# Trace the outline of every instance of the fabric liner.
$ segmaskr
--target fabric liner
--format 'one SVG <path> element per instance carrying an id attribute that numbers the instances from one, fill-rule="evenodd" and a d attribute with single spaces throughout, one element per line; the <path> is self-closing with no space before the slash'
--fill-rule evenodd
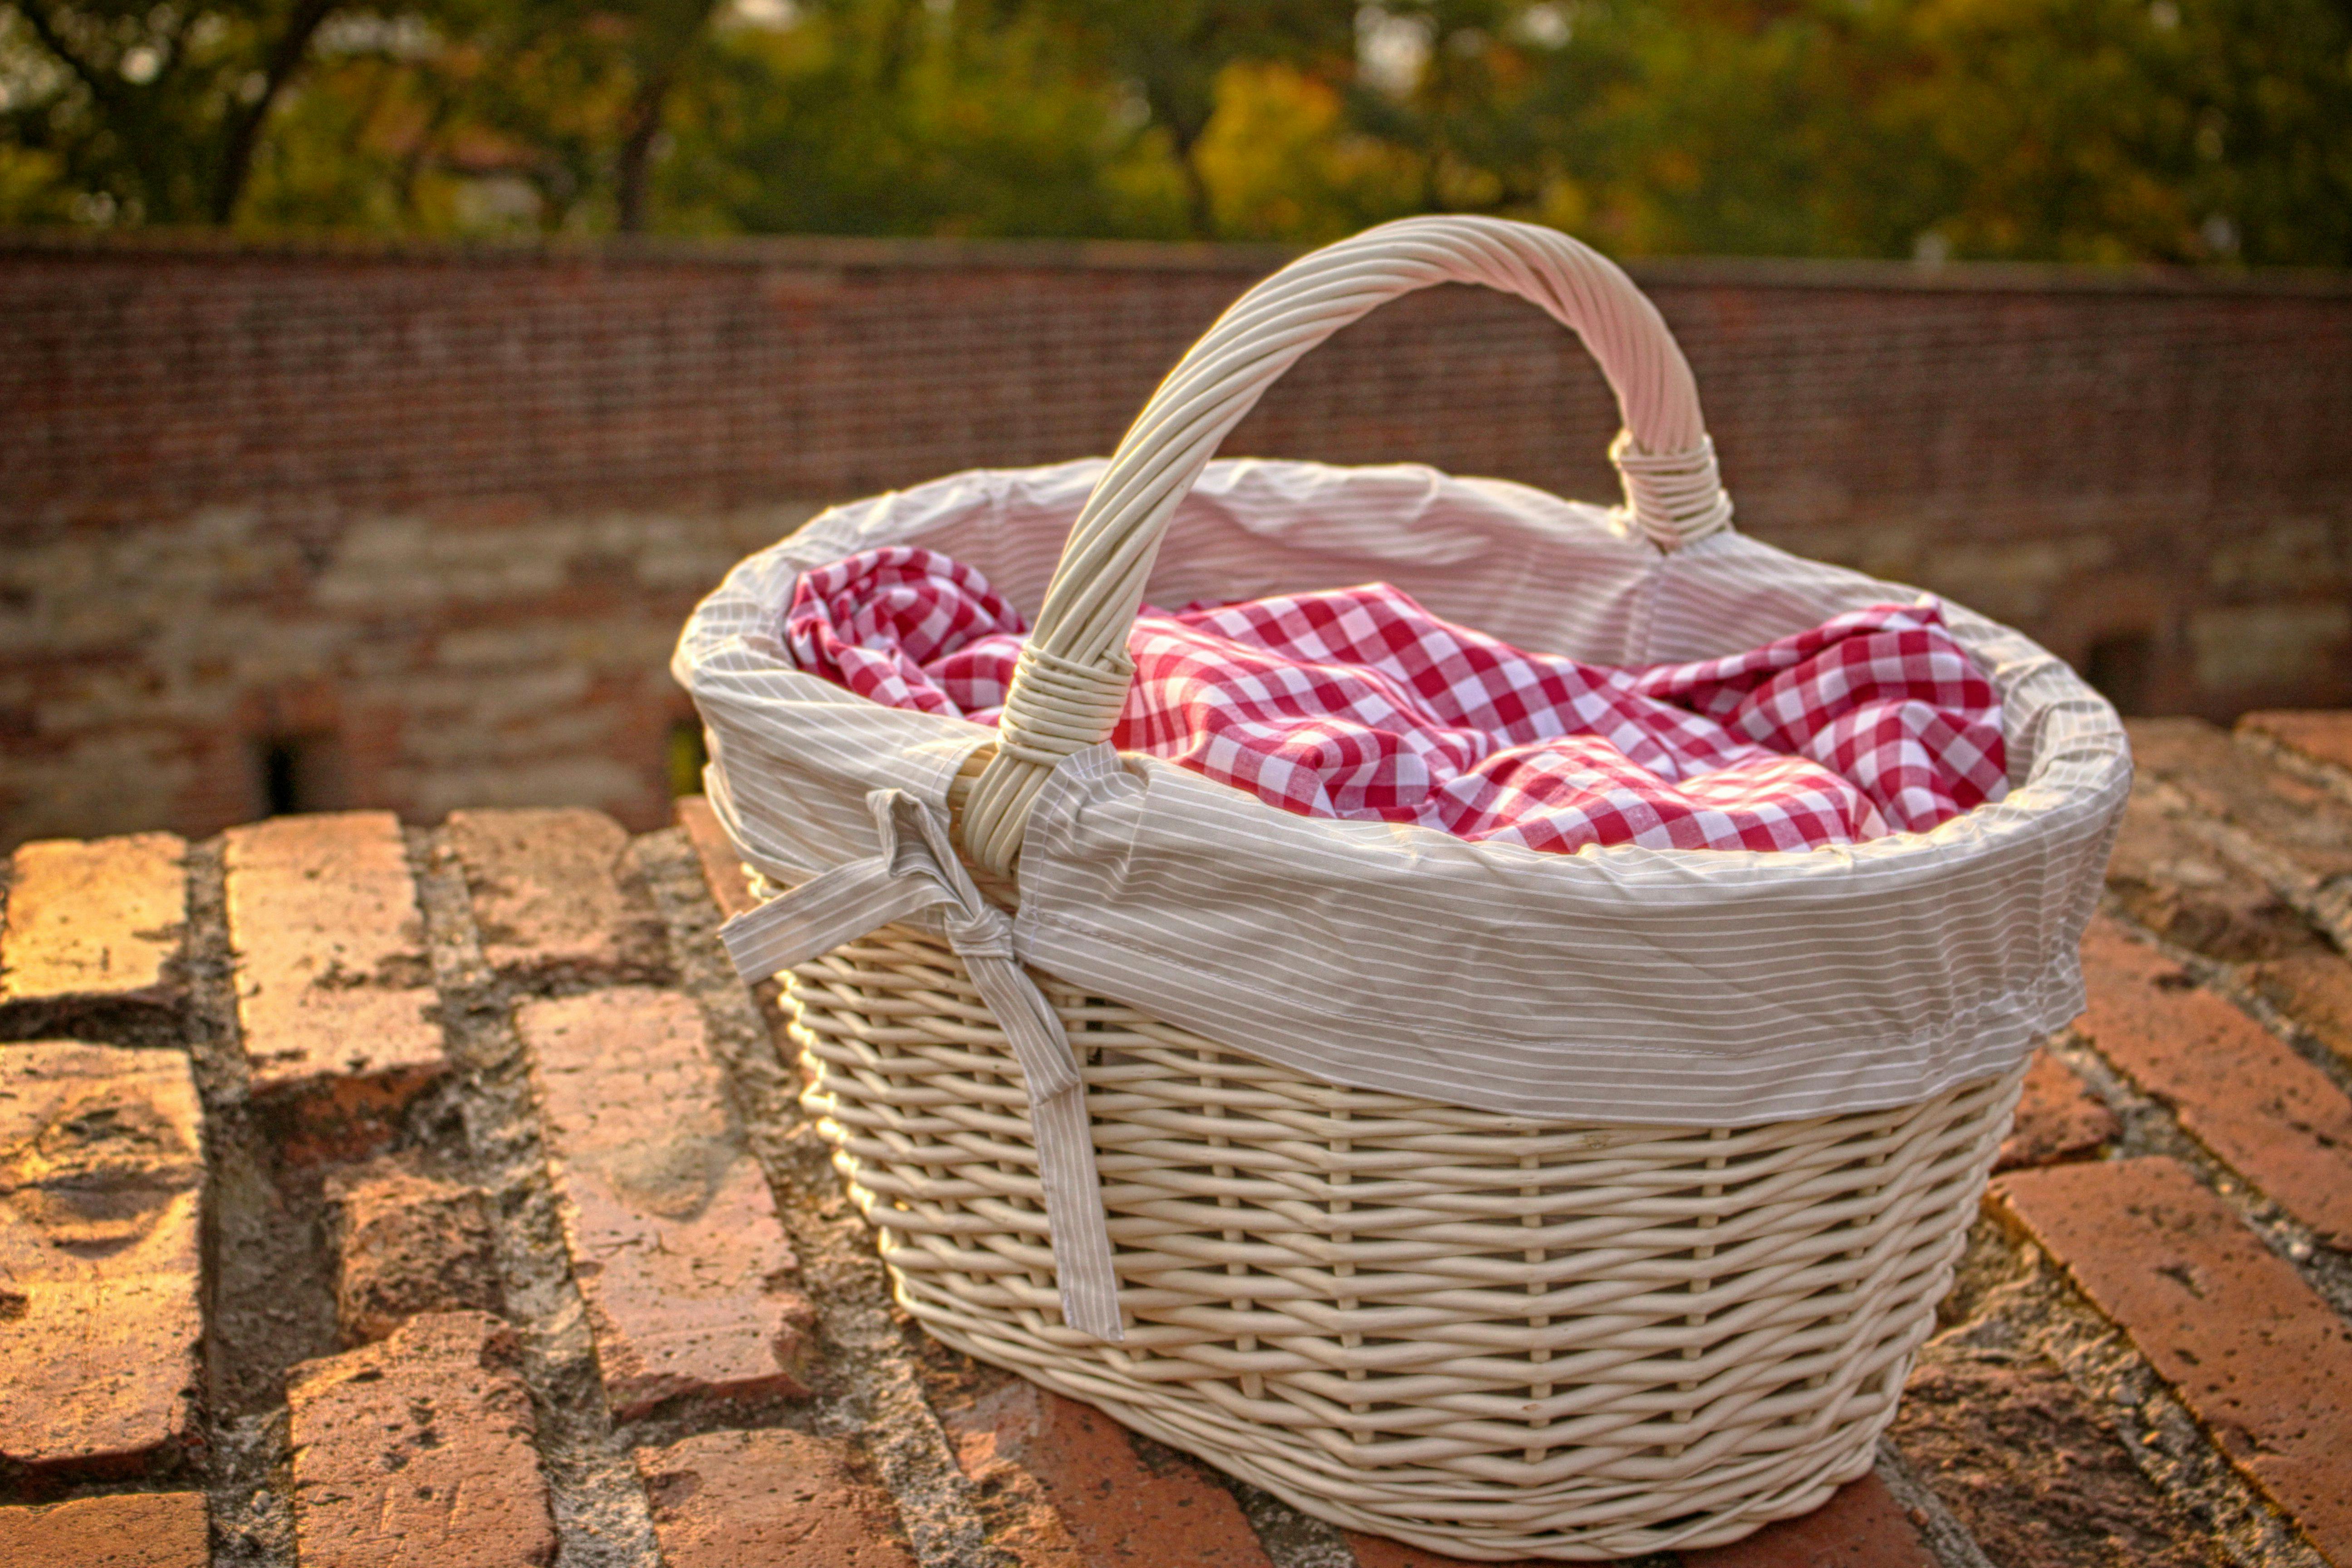
<path id="1" fill-rule="evenodd" d="M 1249 1054 L 1326 1079 L 1549 1121 L 1740 1125 L 1907 1103 L 2006 1069 L 2081 1010 L 2077 945 L 2129 784 L 2129 754 L 2114 711 L 2056 658 L 2015 632 L 1947 604 L 1949 630 L 1990 678 L 2001 701 L 2009 794 L 1927 831 L 1790 854 L 1612 847 L 1559 856 L 1406 826 L 1299 817 L 1154 759 L 1097 747 L 1067 759 L 1036 804 L 1024 843 L 1013 945 L 1022 961 Z M 1213 463 L 1176 514 L 1150 587 L 1155 602 L 1245 598 L 1386 579 L 1439 616 L 1593 664 L 1640 665 L 1722 658 L 1871 605 L 1916 601 L 1918 591 L 1795 557 L 1732 531 L 1664 556 L 1613 513 L 1502 481 L 1456 479 L 1410 464 L 1361 469 L 1244 458 Z M 738 567 L 688 622 L 674 666 L 710 731 L 710 800 L 750 864 L 787 885 L 877 853 L 869 795 L 895 789 L 934 809 L 987 730 L 960 719 L 884 709 L 793 668 L 780 618 L 800 573 L 877 546 L 918 543 L 974 564 L 1023 612 L 1034 615 L 1069 523 L 1102 465 L 1092 460 L 1037 469 L 974 471 L 835 509 Z"/>

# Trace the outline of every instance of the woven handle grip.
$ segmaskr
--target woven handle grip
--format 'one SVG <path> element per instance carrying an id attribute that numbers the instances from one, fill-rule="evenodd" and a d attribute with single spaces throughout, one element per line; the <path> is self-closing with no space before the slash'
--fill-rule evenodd
<path id="1" fill-rule="evenodd" d="M 1009 690 L 996 751 L 973 785 L 961 821 L 964 850 L 983 872 L 1009 875 L 1034 795 L 1059 758 L 1110 737 L 1133 676 L 1125 644 L 1168 521 L 1228 432 L 1291 364 L 1334 332 L 1392 297 L 1444 282 L 1480 283 L 1532 301 L 1581 337 L 1614 390 L 1625 428 L 1610 453 L 1622 472 L 1632 521 L 1666 551 L 1724 529 L 1730 516 L 1687 363 L 1655 309 L 1614 263 L 1554 229 L 1490 218 L 1439 216 L 1392 222 L 1307 255 L 1261 282 L 1231 306 L 1166 378 L 1128 431 L 1077 518 Z"/>

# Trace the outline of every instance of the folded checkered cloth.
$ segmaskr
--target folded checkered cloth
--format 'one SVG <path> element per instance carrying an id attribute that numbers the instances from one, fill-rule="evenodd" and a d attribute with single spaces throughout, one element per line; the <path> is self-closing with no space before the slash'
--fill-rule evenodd
<path id="1" fill-rule="evenodd" d="M 1735 657 L 1683 665 L 1620 669 L 1524 651 L 1431 616 L 1396 588 L 1379 584 L 1140 615 L 1128 642 L 1137 674 L 1113 743 L 1166 759 L 1298 815 L 1422 825 L 1461 837 L 1564 853 L 1592 846 L 1797 851 L 1931 827 L 2007 791 L 2000 704 L 1991 684 L 1948 633 L 1935 602 L 1868 606 Z M 1026 624 L 978 572 L 938 552 L 897 545 L 866 552 L 803 574 L 785 616 L 785 638 L 797 666 L 880 704 L 993 724 L 1008 690 Z"/>

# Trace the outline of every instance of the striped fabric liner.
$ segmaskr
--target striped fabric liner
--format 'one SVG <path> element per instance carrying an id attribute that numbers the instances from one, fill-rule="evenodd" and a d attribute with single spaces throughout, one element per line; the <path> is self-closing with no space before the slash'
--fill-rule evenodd
<path id="1" fill-rule="evenodd" d="M 2129 784 L 2129 755 L 2116 715 L 2060 661 L 2016 633 L 1947 604 L 1951 630 L 1990 672 L 2003 701 L 2011 793 L 1931 831 L 1801 853 L 1590 848 L 1569 857 L 1463 841 L 1426 829 L 1296 816 L 1172 766 L 1098 747 L 1068 759 L 1041 796 L 1024 841 L 1013 949 L 1028 963 L 1244 1052 L 1322 1079 L 1549 1121 L 1730 1127 L 1907 1104 L 2011 1067 L 2083 1005 L 2076 952 Z M 1729 531 L 1664 556 L 1611 513 L 1499 481 L 1454 479 L 1412 465 L 1359 469 L 1245 459 L 1213 464 L 1176 515 L 1149 592 L 1163 604 L 1389 580 L 1431 609 L 1518 645 L 1598 663 L 1639 664 L 1722 657 L 1913 590 L 1802 560 Z M 836 509 L 738 567 L 689 621 L 673 666 L 710 730 L 710 799 L 750 864 L 787 885 L 879 852 L 868 793 L 891 789 L 940 810 L 961 762 L 992 733 L 961 721 L 882 709 L 793 668 L 775 634 L 799 571 L 875 545 L 920 542 L 971 563 L 1032 616 L 1099 461 L 1030 470 L 973 472 Z"/>

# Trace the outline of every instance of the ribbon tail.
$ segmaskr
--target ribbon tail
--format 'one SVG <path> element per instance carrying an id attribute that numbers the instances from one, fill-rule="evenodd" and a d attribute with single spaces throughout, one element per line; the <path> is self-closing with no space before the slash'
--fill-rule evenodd
<path id="1" fill-rule="evenodd" d="M 913 914 L 944 897 L 937 886 L 922 879 L 893 876 L 887 855 L 839 867 L 815 877 L 795 889 L 732 918 L 718 932 L 743 982 L 752 984 Z"/>
<path id="2" fill-rule="evenodd" d="M 870 795 L 881 855 L 826 871 L 792 892 L 728 921 L 719 933 L 742 980 L 753 984 L 934 905 L 947 905 L 946 933 L 1009 1043 L 1024 1079 L 1065 1322 L 1080 1331 L 1114 1343 L 1124 1339 L 1115 1272 L 1082 1079 L 1063 1024 L 1013 955 L 1010 921 L 982 900 L 949 844 L 946 817 L 898 791 L 876 791 Z"/>
<path id="3" fill-rule="evenodd" d="M 1029 1092 L 1033 1136 L 1036 1146 L 1063 1314 L 1068 1326 L 1108 1342 L 1124 1340 L 1116 1273 L 1082 1079 L 1063 1024 L 1016 963 L 1011 958 L 966 954 L 966 967 L 1013 1047 Z"/>
<path id="4" fill-rule="evenodd" d="M 1125 1339 L 1115 1267 L 1091 1137 L 1090 1121 L 1082 1087 L 1032 1104 L 1032 1122 L 1036 1140 L 1063 1314 L 1068 1326 L 1110 1343 Z"/>

